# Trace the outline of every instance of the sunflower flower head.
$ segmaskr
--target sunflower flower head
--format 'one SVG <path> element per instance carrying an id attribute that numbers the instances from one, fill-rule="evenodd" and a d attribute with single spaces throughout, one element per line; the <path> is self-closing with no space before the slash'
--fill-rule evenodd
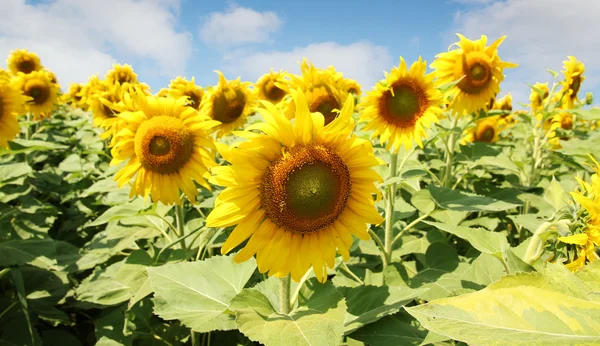
<path id="1" fill-rule="evenodd" d="M 282 84 L 285 85 L 289 82 L 285 77 L 287 73 L 280 71 L 276 72 L 271 69 L 269 73 L 265 74 L 258 79 L 254 86 L 257 97 L 260 100 L 268 101 L 274 104 L 279 103 L 286 95 L 285 87 L 280 87 Z"/>
<path id="2" fill-rule="evenodd" d="M 536 82 L 531 89 L 530 97 L 529 98 L 532 111 L 536 113 L 542 110 L 544 103 L 549 97 L 549 91 L 548 82 L 542 83 Z"/>
<path id="3" fill-rule="evenodd" d="M 34 52 L 30 52 L 26 49 L 18 49 L 11 52 L 7 60 L 8 69 L 11 73 L 15 75 L 19 73 L 28 74 L 32 72 L 41 70 L 43 67 L 41 64 L 40 59 Z"/>
<path id="4" fill-rule="evenodd" d="M 234 130 L 241 128 L 246 122 L 247 117 L 252 114 L 257 103 L 256 97 L 251 91 L 249 87 L 251 82 L 241 82 L 240 77 L 235 80 L 228 81 L 220 71 L 215 71 L 219 77 L 218 85 L 209 90 L 205 97 L 206 101 L 203 104 L 200 111 L 204 116 L 220 122 L 222 124 L 214 128 L 219 138 L 229 134 Z"/>
<path id="5" fill-rule="evenodd" d="M 568 56 L 568 60 L 563 61 L 563 73 L 565 77 L 562 87 L 567 108 L 567 109 L 571 109 L 580 104 L 578 97 L 578 93 L 580 90 L 581 85 L 586 77 L 582 75 L 585 71 L 585 65 L 574 56 Z"/>
<path id="6" fill-rule="evenodd" d="M 138 89 L 127 95 L 132 99 L 123 101 L 127 109 L 133 105 L 134 111 L 123 111 L 116 116 L 122 120 L 123 127 L 115 136 L 115 144 L 111 151 L 112 157 L 111 166 L 127 162 L 114 177 L 120 187 L 130 183 L 131 189 L 130 196 L 151 196 L 152 201 L 167 204 L 181 204 L 180 195 L 182 191 L 191 202 L 196 201 L 198 191 L 196 183 L 210 190 L 210 186 L 205 179 L 209 169 L 215 165 L 214 156 L 211 152 L 214 145 L 210 137 L 210 129 L 219 123 L 199 114 L 191 107 L 187 107 L 187 97 L 173 98 L 161 98 L 147 95 Z"/>
<path id="7" fill-rule="evenodd" d="M 138 83 L 137 74 L 133 70 L 132 66 L 126 64 L 122 65 L 118 64 L 113 64 L 113 68 L 106 73 L 106 81 L 112 86 L 117 84 L 123 84 L 127 83 L 132 84 Z"/>
<path id="8" fill-rule="evenodd" d="M 11 78 L 9 74 L 0 68 L 0 148 L 7 147 L 9 141 L 15 138 L 18 134 L 20 130 L 17 117 L 25 112 L 24 106 L 26 99 L 22 94 L 16 80 Z"/>
<path id="9" fill-rule="evenodd" d="M 66 104 L 70 104 L 74 107 L 83 108 L 82 105 L 82 95 L 83 85 L 82 85 L 78 83 L 73 83 L 69 85 L 69 89 L 67 93 L 63 95 L 63 100 Z"/>
<path id="10" fill-rule="evenodd" d="M 502 61 L 498 54 L 498 48 L 506 36 L 501 37 L 489 46 L 486 46 L 488 37 L 483 34 L 479 40 L 472 41 L 457 33 L 460 41 L 454 44 L 458 48 L 437 55 L 431 67 L 436 70 L 437 82 L 443 84 L 449 83 L 462 79 L 448 91 L 452 97 L 450 107 L 459 115 L 475 112 L 485 108 L 487 103 L 500 91 L 500 83 L 504 80 L 503 69 L 517 67 L 517 64 Z"/>
<path id="11" fill-rule="evenodd" d="M 372 91 L 368 92 L 361 105 L 364 111 L 359 121 L 367 123 L 364 130 L 374 130 L 372 137 L 378 136 L 382 144 L 386 143 L 387 148 L 398 152 L 402 144 L 408 151 L 413 145 L 413 141 L 422 146 L 422 138 L 426 136 L 425 130 L 429 128 L 431 124 L 438 121 L 438 117 L 441 111 L 442 95 L 435 87 L 433 81 L 434 77 L 433 73 L 426 74 L 426 62 L 420 58 L 408 68 L 404 59 L 400 56 L 400 65 L 391 69 L 390 73 L 386 73 L 386 78 L 376 85 Z"/>
<path id="12" fill-rule="evenodd" d="M 52 83 L 50 74 L 43 70 L 38 70 L 27 74 L 19 73 L 18 78 L 21 90 L 24 95 L 28 97 L 28 101 L 25 102 L 26 110 L 34 115 L 35 119 L 42 119 L 50 116 L 55 105 L 58 99 L 59 88 L 57 84 Z"/>
<path id="13" fill-rule="evenodd" d="M 190 81 L 182 77 L 177 77 L 176 79 L 172 80 L 165 94 L 174 98 L 178 98 L 184 96 L 188 98 L 187 105 L 195 109 L 195 110 L 199 110 L 201 105 L 202 100 L 204 96 L 204 89 L 201 87 L 195 84 L 195 80 L 194 76 Z"/>
<path id="14" fill-rule="evenodd" d="M 476 121 L 474 126 L 466 130 L 466 132 L 460 144 L 466 145 L 468 143 L 479 142 L 490 143 L 497 142 L 500 134 L 503 128 L 503 123 L 502 119 L 498 116 L 492 116 Z"/>
<path id="15" fill-rule="evenodd" d="M 222 247 L 221 253 L 228 253 L 248 239 L 245 245 L 233 259 L 240 263 L 256 255 L 259 271 L 280 277 L 290 274 L 296 282 L 312 267 L 319 281 L 324 282 L 327 278 L 327 268 L 333 268 L 337 250 L 347 261 L 354 235 L 361 239 L 370 239 L 366 224 L 379 224 L 384 221 L 375 208 L 373 198 L 377 191 L 375 183 L 382 179 L 372 168 L 381 162 L 374 156 L 371 142 L 352 135 L 354 124 L 352 117 L 354 102 L 348 97 L 338 117 L 325 126 L 322 114 L 310 112 L 304 92 L 300 88 L 291 92 L 296 108 L 293 120 L 288 119 L 279 108 L 268 102 L 262 101 L 263 108 L 257 109 L 266 122 L 254 124 L 238 134 L 248 139 L 235 148 L 219 145 L 218 150 L 231 165 L 213 168 L 210 182 L 227 187 L 217 197 L 215 208 L 207 218 L 207 226 L 212 227 L 236 226 Z M 249 132 L 258 129 L 261 133 Z"/>

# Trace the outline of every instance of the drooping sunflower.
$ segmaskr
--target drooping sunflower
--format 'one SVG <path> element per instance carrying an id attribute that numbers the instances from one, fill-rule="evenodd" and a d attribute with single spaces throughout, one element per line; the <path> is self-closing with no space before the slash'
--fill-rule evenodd
<path id="1" fill-rule="evenodd" d="M 15 138 L 18 134 L 20 130 L 17 117 L 25 112 L 24 106 L 25 98 L 22 94 L 15 80 L 11 78 L 9 74 L 0 68 L 0 148 L 7 147 L 9 141 Z"/>
<path id="2" fill-rule="evenodd" d="M 574 119 L 573 114 L 564 111 L 553 115 L 551 119 L 549 119 L 550 124 L 549 127 L 549 132 L 548 134 L 549 142 L 553 147 L 555 149 L 560 149 L 561 147 L 560 140 L 568 140 L 568 136 L 563 135 L 559 136 L 557 132 L 562 132 L 572 130 L 574 126 Z"/>
<path id="3" fill-rule="evenodd" d="M 288 93 L 298 88 L 302 90 L 308 103 L 310 112 L 316 112 L 321 113 L 325 120 L 326 125 L 333 121 L 338 115 L 338 112 L 344 104 L 349 95 L 338 72 L 332 69 L 326 70 L 317 68 L 305 57 L 300 65 L 302 74 L 300 76 L 290 75 L 291 80 L 285 87 Z M 284 99 L 282 106 L 284 110 L 284 114 L 290 119 L 294 116 L 296 107 L 293 98 L 289 96 Z"/>
<path id="4" fill-rule="evenodd" d="M 138 82 L 137 75 L 133 70 L 131 65 L 126 64 L 122 65 L 118 64 L 113 64 L 113 68 L 106 73 L 106 80 L 111 86 L 117 84 L 117 83 L 122 84 L 128 83 L 133 84 Z"/>
<path id="5" fill-rule="evenodd" d="M 354 104 L 351 98 L 347 100 L 337 118 L 326 126 L 320 114 L 310 112 L 304 93 L 299 89 L 291 91 L 296 107 L 293 121 L 289 120 L 279 109 L 269 102 L 262 102 L 264 108 L 258 110 L 266 122 L 253 125 L 239 135 L 249 139 L 235 148 L 218 144 L 217 149 L 231 165 L 213 168 L 211 182 L 227 188 L 218 195 L 213 212 L 206 218 L 208 227 L 224 227 L 237 225 L 221 248 L 223 254 L 228 253 L 249 238 L 245 246 L 233 259 L 237 262 L 243 262 L 256 254 L 259 271 L 281 277 L 291 273 L 291 277 L 297 282 L 311 266 L 320 282 L 327 280 L 327 268 L 333 268 L 336 250 L 348 261 L 353 234 L 361 239 L 370 239 L 366 224 L 380 224 L 383 220 L 374 207 L 373 195 L 378 193 L 374 183 L 382 178 L 371 168 L 381 163 L 374 155 L 370 141 L 353 136 L 354 121 L 352 115 Z M 261 135 L 249 130 L 261 130 Z"/>
<path id="6" fill-rule="evenodd" d="M 583 75 L 585 68 L 583 63 L 573 56 L 568 56 L 568 60 L 563 61 L 563 72 L 565 79 L 562 86 L 564 96 L 563 102 L 566 102 L 567 109 L 571 109 L 580 103 L 577 95 L 580 89 L 582 82 L 586 79 Z"/>
<path id="7" fill-rule="evenodd" d="M 150 195 L 154 203 L 159 201 L 165 204 L 181 204 L 180 192 L 183 192 L 191 202 L 195 202 L 198 191 L 195 182 L 210 190 L 210 186 L 205 180 L 210 168 L 216 165 L 212 151 L 214 145 L 210 137 L 210 130 L 219 123 L 199 114 L 192 108 L 187 106 L 187 98 L 160 98 L 146 95 L 138 89 L 130 95 L 137 111 L 122 111 L 118 116 L 126 126 L 116 134 L 116 143 L 111 151 L 113 158 L 110 165 L 116 165 L 127 160 L 127 164 L 114 176 L 120 187 L 131 183 L 131 196 L 137 195 L 146 197 Z"/>
<path id="8" fill-rule="evenodd" d="M 177 98 L 184 96 L 188 97 L 188 105 L 196 110 L 200 109 L 201 104 L 204 94 L 203 88 L 195 84 L 195 79 L 194 77 L 189 81 L 182 77 L 178 77 L 171 81 L 167 94 L 172 97 Z"/>
<path id="9" fill-rule="evenodd" d="M 503 130 L 503 123 L 499 116 L 491 116 L 493 117 L 488 117 L 475 122 L 475 126 L 467 129 L 465 135 L 463 136 L 461 144 L 465 145 L 466 143 L 481 142 L 490 143 L 498 141 L 500 132 Z"/>
<path id="10" fill-rule="evenodd" d="M 532 112 L 536 113 L 540 111 L 543 107 L 544 102 L 549 96 L 549 91 L 548 82 L 542 83 L 536 82 L 533 87 L 530 94 L 529 98 Z"/>
<path id="11" fill-rule="evenodd" d="M 248 116 L 252 114 L 257 103 L 256 97 L 249 88 L 251 82 L 241 82 L 240 77 L 238 79 L 227 81 L 224 76 L 220 71 L 215 71 L 219 76 L 219 80 L 218 85 L 206 93 L 205 97 L 205 101 L 202 105 L 200 112 L 203 116 L 219 121 L 222 124 L 214 128 L 218 138 L 229 134 L 234 130 L 241 128 L 245 123 Z"/>
<path id="12" fill-rule="evenodd" d="M 439 84 L 449 83 L 464 78 L 448 91 L 453 97 L 450 107 L 459 115 L 475 112 L 485 108 L 487 103 L 500 91 L 500 83 L 504 80 L 503 69 L 517 67 L 517 64 L 502 61 L 498 54 L 498 48 L 506 36 L 500 38 L 487 47 L 487 36 L 483 35 L 479 40 L 472 41 L 460 34 L 456 34 L 461 40 L 454 44 L 459 48 L 450 51 L 438 54 L 435 61 L 431 64 L 431 68 L 435 69 Z"/>
<path id="13" fill-rule="evenodd" d="M 426 74 L 426 62 L 420 58 L 407 69 L 406 61 L 400 56 L 400 65 L 391 69 L 390 74 L 386 73 L 386 78 L 377 84 L 373 90 L 369 92 L 362 102 L 363 113 L 359 121 L 367 123 L 364 130 L 374 130 L 372 137 L 378 136 L 382 144 L 386 143 L 386 147 L 397 153 L 402 145 L 408 150 L 413 146 L 413 140 L 422 146 L 421 138 L 426 136 L 425 130 L 433 123 L 438 121 L 438 116 L 441 111 L 442 95 L 435 87 L 433 81 L 434 77 L 433 73 Z"/>
<path id="14" fill-rule="evenodd" d="M 29 97 L 29 99 L 26 103 L 26 110 L 34 115 L 35 119 L 42 119 L 50 116 L 55 104 L 57 103 L 59 89 L 58 85 L 51 82 L 51 77 L 46 71 L 38 70 L 27 74 L 19 73 L 18 78 L 21 90 L 24 95 Z"/>
<path id="15" fill-rule="evenodd" d="M 265 74 L 259 78 L 255 84 L 255 89 L 258 99 L 268 101 L 274 104 L 279 103 L 286 95 L 285 88 L 280 88 L 277 84 L 286 84 L 289 82 L 285 79 L 286 73 L 284 72 L 274 72 L 272 68 L 269 73 Z"/>
<path id="16" fill-rule="evenodd" d="M 11 52 L 7 60 L 8 70 L 13 74 L 21 73 L 28 74 L 32 72 L 41 70 L 43 67 L 41 64 L 40 59 L 34 52 L 30 52 L 26 49 L 18 49 Z"/>
<path id="17" fill-rule="evenodd" d="M 558 238 L 559 242 L 576 245 L 575 254 L 565 266 L 572 271 L 576 271 L 583 267 L 586 263 L 600 259 L 595 250 L 597 246 L 600 246 L 600 165 L 592 156 L 592 159 L 595 164 L 594 168 L 595 172 L 592 176 L 591 180 L 591 184 L 583 180 L 579 179 L 580 188 L 570 194 L 584 209 L 583 215 L 585 222 L 584 228 L 575 230 L 573 235 Z"/>

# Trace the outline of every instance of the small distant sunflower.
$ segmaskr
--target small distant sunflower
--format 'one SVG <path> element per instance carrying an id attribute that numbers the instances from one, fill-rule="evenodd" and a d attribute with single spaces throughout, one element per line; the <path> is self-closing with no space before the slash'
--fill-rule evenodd
<path id="1" fill-rule="evenodd" d="M 155 96 L 158 97 L 169 97 L 170 90 L 167 88 L 163 88 L 158 91 Z"/>
<path id="2" fill-rule="evenodd" d="M 97 75 L 93 75 L 89 78 L 87 83 L 83 85 L 81 92 L 82 99 L 81 101 L 82 105 L 82 109 L 86 110 L 90 110 L 91 106 L 96 94 L 99 94 L 103 92 L 108 91 L 109 87 L 106 81 L 101 81 Z"/>
<path id="3" fill-rule="evenodd" d="M 458 84 L 451 88 L 449 92 L 453 97 L 450 107 L 460 115 L 475 112 L 486 107 L 487 103 L 500 91 L 500 83 L 504 80 L 503 69 L 519 66 L 516 64 L 502 61 L 498 54 L 498 48 L 506 36 L 501 37 L 486 48 L 487 36 L 482 35 L 480 40 L 472 41 L 457 33 L 460 41 L 454 44 L 458 49 L 438 54 L 435 61 L 431 64 L 431 68 L 435 69 L 439 84 L 450 83 L 464 77 Z"/>
<path id="4" fill-rule="evenodd" d="M 274 104 L 278 103 L 286 96 L 286 91 L 278 86 L 278 84 L 286 84 L 285 73 L 283 72 L 274 72 L 272 68 L 270 72 L 260 77 L 255 84 L 255 89 L 259 100 L 263 100 L 268 101 Z"/>
<path id="5" fill-rule="evenodd" d="M 82 107 L 82 93 L 83 85 L 82 85 L 78 83 L 73 83 L 69 85 L 69 88 L 68 92 L 64 95 L 64 102 L 68 104 L 70 104 L 74 107 Z"/>
<path id="6" fill-rule="evenodd" d="M 562 87 L 567 108 L 570 109 L 574 108 L 576 104 L 580 103 L 577 95 L 580 89 L 581 85 L 585 79 L 583 75 L 585 68 L 584 64 L 573 56 L 568 56 L 568 60 L 563 61 L 563 71 L 562 71 L 565 76 L 565 80 Z"/>
<path id="7" fill-rule="evenodd" d="M 543 104 L 549 96 L 549 91 L 548 82 L 542 83 L 536 82 L 531 91 L 529 99 L 531 106 L 533 112 L 539 112 L 543 108 Z M 537 92 L 540 91 L 541 95 Z"/>
<path id="8" fill-rule="evenodd" d="M 0 148 L 7 147 L 9 141 L 15 138 L 18 134 L 20 130 L 17 117 L 25 112 L 24 105 L 25 99 L 14 79 L 11 79 L 9 74 L 5 71 L 0 69 Z"/>
<path id="9" fill-rule="evenodd" d="M 362 93 L 361 85 L 355 80 L 347 78 L 345 80 L 347 91 L 352 94 L 358 97 L 360 97 Z"/>
<path id="10" fill-rule="evenodd" d="M 26 110 L 34 115 L 35 119 L 41 119 L 50 116 L 55 104 L 57 103 L 59 89 L 57 85 L 51 82 L 51 78 L 47 72 L 42 70 L 38 70 L 27 74 L 20 73 L 18 77 L 20 83 L 20 87 L 24 95 L 29 97 L 29 99 L 26 103 Z"/>
<path id="11" fill-rule="evenodd" d="M 240 128 L 245 124 L 247 117 L 253 113 L 256 102 L 255 95 L 249 90 L 250 82 L 241 82 L 239 77 L 235 80 L 227 81 L 224 76 L 220 71 L 215 71 L 219 76 L 219 80 L 218 85 L 210 90 L 205 96 L 205 102 L 202 106 L 200 112 L 205 116 L 220 122 L 222 124 L 214 128 L 217 132 L 217 137 L 221 137 L 230 134 L 232 131 Z"/>
<path id="12" fill-rule="evenodd" d="M 127 164 L 114 176 L 120 187 L 131 182 L 131 196 L 137 195 L 146 197 L 150 195 L 154 203 L 159 201 L 165 204 L 181 204 L 180 191 L 184 193 L 191 202 L 196 202 L 197 190 L 195 182 L 210 190 L 210 186 L 204 178 L 210 168 L 216 165 L 211 150 L 214 146 L 208 131 L 219 123 L 199 114 L 193 108 L 186 106 L 187 100 L 184 96 L 178 99 L 148 96 L 137 89 L 130 97 L 139 111 L 124 111 L 117 116 L 127 125 L 116 134 L 116 143 L 111 152 L 113 159 L 110 165 L 116 165 L 127 160 Z"/>
<path id="13" fill-rule="evenodd" d="M 339 110 L 345 102 L 348 97 L 348 92 L 344 90 L 341 74 L 332 68 L 326 70 L 317 68 L 305 57 L 300 65 L 302 76 L 290 75 L 291 80 L 286 87 L 288 92 L 298 88 L 302 90 L 308 103 L 310 112 L 316 112 L 321 113 L 324 118 L 326 125 L 333 121 L 338 115 Z M 294 116 L 296 107 L 293 98 L 288 96 L 283 103 L 284 114 L 290 119 Z"/>
<path id="14" fill-rule="evenodd" d="M 106 75 L 106 80 L 110 85 L 130 83 L 131 84 L 138 82 L 137 75 L 133 70 L 131 66 L 127 64 L 122 65 L 118 64 L 113 64 L 113 68 Z"/>
<path id="15" fill-rule="evenodd" d="M 176 79 L 171 81 L 168 91 L 168 95 L 172 97 L 177 98 L 184 96 L 188 97 L 188 105 L 196 110 L 200 109 L 201 104 L 204 94 L 203 88 L 195 84 L 195 79 L 193 76 L 190 82 L 185 79 L 181 77 L 177 77 Z"/>
<path id="16" fill-rule="evenodd" d="M 218 144 L 218 150 L 231 165 L 213 168 L 210 182 L 227 187 L 218 196 L 213 210 L 206 220 L 208 227 L 225 227 L 237 225 L 221 248 L 223 254 L 228 253 L 249 238 L 245 246 L 233 259 L 237 262 L 244 262 L 256 254 L 259 271 L 274 276 L 282 277 L 291 273 L 292 280 L 299 281 L 311 266 L 318 280 L 324 282 L 327 278 L 327 268 L 333 268 L 336 250 L 348 261 L 353 234 L 361 239 L 370 239 L 367 224 L 380 224 L 383 220 L 376 210 L 372 196 L 378 192 L 374 182 L 382 179 L 372 168 L 381 163 L 375 156 L 370 142 L 352 135 L 354 124 L 352 117 L 354 104 L 352 99 L 347 100 L 337 118 L 324 127 L 323 117 L 309 111 L 307 101 L 302 90 L 298 89 L 291 92 L 296 108 L 293 123 L 272 103 L 262 101 L 264 107 L 258 110 L 266 122 L 253 125 L 239 134 L 249 139 L 235 148 Z M 265 134 L 258 134 L 249 130 L 260 130 Z"/>
<path id="17" fill-rule="evenodd" d="M 512 103 L 512 97 L 511 93 L 507 93 L 504 97 L 496 99 L 492 107 L 493 111 L 494 110 L 512 111 L 513 108 Z"/>
<path id="18" fill-rule="evenodd" d="M 400 65 L 391 69 L 390 74 L 386 73 L 386 79 L 376 84 L 375 88 L 367 94 L 363 101 L 363 113 L 360 119 L 361 122 L 367 122 L 364 130 L 374 130 L 372 137 L 379 136 L 380 142 L 385 143 L 387 148 L 398 152 L 402 144 L 408 151 L 413 145 L 413 140 L 422 146 L 421 138 L 426 136 L 425 130 L 430 127 L 432 123 L 438 122 L 438 116 L 441 111 L 442 96 L 433 84 L 434 73 L 426 74 L 426 62 L 422 61 L 421 57 L 407 69 L 406 61 L 400 56 Z"/>
<path id="19" fill-rule="evenodd" d="M 566 112 L 560 112 L 554 115 L 550 120 L 550 128 L 548 136 L 550 144 L 556 149 L 561 149 L 560 140 L 568 140 L 568 136 L 559 136 L 556 131 L 561 132 L 572 130 L 574 126 L 574 121 L 573 114 Z"/>
<path id="20" fill-rule="evenodd" d="M 54 72 L 51 71 L 47 69 L 44 69 L 49 76 L 51 83 L 56 84 L 60 89 L 60 85 L 58 84 L 58 80 Z"/>
<path id="21" fill-rule="evenodd" d="M 481 142 L 488 143 L 497 142 L 499 138 L 499 135 L 502 130 L 502 123 L 500 117 L 496 116 L 488 117 L 478 121 L 476 121 L 475 126 L 467 130 L 461 142 L 464 146 L 466 143 Z"/>
<path id="22" fill-rule="evenodd" d="M 20 72 L 24 74 L 28 74 L 32 72 L 41 70 L 43 68 L 41 64 L 40 59 L 34 52 L 30 52 L 26 49 L 20 49 L 11 51 L 9 58 L 7 59 L 7 63 L 9 71 L 15 75 Z"/>

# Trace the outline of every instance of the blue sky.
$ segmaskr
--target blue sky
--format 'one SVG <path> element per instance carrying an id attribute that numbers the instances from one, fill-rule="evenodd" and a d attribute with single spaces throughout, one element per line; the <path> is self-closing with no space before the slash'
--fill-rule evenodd
<path id="1" fill-rule="evenodd" d="M 113 63 L 130 63 L 143 81 L 157 91 L 178 75 L 196 78 L 197 83 L 204 86 L 215 84 L 218 76 L 212 70 L 221 69 L 230 80 L 239 76 L 244 80 L 254 81 L 271 67 L 299 73 L 297 61 L 306 56 L 318 67 L 333 65 L 347 76 L 359 80 L 367 90 L 403 57 L 410 63 L 420 55 L 430 63 L 437 53 L 444 51 L 456 40 L 455 32 L 459 32 L 474 40 L 488 34 L 490 42 L 503 35 L 509 35 L 499 50 L 503 60 L 519 63 L 521 67 L 505 70 L 506 77 L 501 94 L 511 91 L 516 101 L 525 102 L 529 92 L 526 84 L 550 79 L 545 67 L 560 70 L 567 55 L 575 55 L 586 64 L 586 77 L 582 91 L 599 91 L 600 59 L 600 36 L 585 33 L 600 31 L 600 22 L 595 19 L 600 11 L 600 0 L 504 0 L 338 1 L 314 0 L 292 1 L 124 0 L 45 0 L 41 1 L 5 0 L 0 18 L 0 55 L 7 56 L 11 49 L 27 47 L 39 54 L 44 65 L 56 72 L 64 90 L 70 82 L 85 82 L 88 76 L 95 73 L 105 74 Z"/>

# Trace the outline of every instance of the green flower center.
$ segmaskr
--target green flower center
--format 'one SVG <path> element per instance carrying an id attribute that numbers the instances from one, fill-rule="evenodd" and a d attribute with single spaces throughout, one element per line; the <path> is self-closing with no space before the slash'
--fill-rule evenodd
<path id="1" fill-rule="evenodd" d="M 483 65 L 479 64 L 475 64 L 469 69 L 471 79 L 475 80 L 476 81 L 481 81 L 485 79 L 487 75 L 487 73 L 486 69 Z"/>
<path id="2" fill-rule="evenodd" d="M 416 121 L 421 110 L 421 98 L 417 90 L 415 90 L 411 85 L 401 85 L 393 87 L 393 96 L 391 92 L 389 92 L 386 101 L 387 110 L 389 115 L 397 121 L 404 123 L 413 123 Z"/>
<path id="3" fill-rule="evenodd" d="M 167 138 L 161 136 L 157 136 L 153 138 L 152 138 L 149 145 L 149 152 L 154 155 L 157 156 L 163 156 L 169 153 L 171 146 Z"/>
<path id="4" fill-rule="evenodd" d="M 575 76 L 573 79 L 573 81 L 570 88 L 573 92 L 572 96 L 576 96 L 580 88 L 581 82 L 581 77 L 579 76 Z"/>
<path id="5" fill-rule="evenodd" d="M 328 166 L 319 161 L 304 165 L 290 174 L 285 185 L 285 189 L 287 193 L 286 203 L 287 207 L 293 215 L 299 218 L 315 218 L 322 217 L 332 212 L 335 207 L 340 188 L 335 175 L 330 166 Z"/>

